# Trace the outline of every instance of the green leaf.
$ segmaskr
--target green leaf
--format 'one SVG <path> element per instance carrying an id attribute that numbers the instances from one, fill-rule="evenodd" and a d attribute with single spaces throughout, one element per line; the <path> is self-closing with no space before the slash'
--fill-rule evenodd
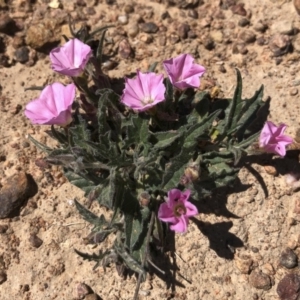
<path id="1" fill-rule="evenodd" d="M 196 146 L 198 141 L 196 140 L 198 139 L 211 127 L 213 122 L 217 116 L 218 116 L 221 111 L 219 110 L 212 113 L 207 117 L 203 119 L 200 123 L 195 124 L 188 129 L 184 134 L 185 138 L 183 147 L 186 149 L 189 149 Z"/>
<path id="2" fill-rule="evenodd" d="M 99 217 L 87 209 L 76 200 L 74 200 L 75 204 L 76 207 L 79 212 L 83 218 L 83 219 L 97 227 L 101 227 L 105 225 L 107 225 L 107 221 L 106 221 L 104 216 L 102 215 Z"/>
<path id="3" fill-rule="evenodd" d="M 153 148 L 156 149 L 163 149 L 168 147 L 181 136 L 180 135 L 177 131 L 168 131 L 166 132 L 157 132 L 152 134 L 152 136 L 155 140 L 154 143 L 155 143 Z"/>

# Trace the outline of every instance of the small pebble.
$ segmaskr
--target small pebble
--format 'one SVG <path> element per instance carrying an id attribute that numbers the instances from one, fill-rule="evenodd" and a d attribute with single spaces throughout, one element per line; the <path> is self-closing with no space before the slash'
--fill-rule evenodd
<path id="1" fill-rule="evenodd" d="M 125 4 L 124 11 L 126 14 L 129 14 L 134 12 L 134 7 L 132 5 L 128 4 L 126 6 Z"/>
<path id="2" fill-rule="evenodd" d="M 253 271 L 252 271 L 249 277 L 249 283 L 254 287 L 258 289 L 269 290 L 271 287 L 271 281 L 269 276 L 261 272 Z"/>
<path id="3" fill-rule="evenodd" d="M 10 35 L 13 35 L 14 33 L 15 21 L 7 14 L 3 14 L 1 15 L 0 16 L 0 32 L 3 33 Z"/>
<path id="4" fill-rule="evenodd" d="M 78 283 L 76 287 L 75 288 L 74 293 L 74 297 L 76 297 L 76 299 L 86 299 L 86 297 L 89 293 L 90 295 L 91 290 L 88 285 L 87 285 L 84 283 Z"/>
<path id="5" fill-rule="evenodd" d="M 264 37 L 262 36 L 258 38 L 257 39 L 256 41 L 259 46 L 262 46 L 266 44 L 266 41 Z"/>
<path id="6" fill-rule="evenodd" d="M 7 279 L 7 276 L 4 270 L 0 270 L 0 284 L 4 283 Z"/>
<path id="7" fill-rule="evenodd" d="M 98 300 L 99 298 L 97 294 L 89 294 L 85 296 L 84 300 Z"/>
<path id="8" fill-rule="evenodd" d="M 295 299 L 295 300 L 299 299 L 300 291 L 300 276 L 297 274 L 293 273 L 291 274 L 286 274 L 284 278 L 279 281 L 277 288 L 277 293 L 280 298 L 280 300 L 288 300 Z"/>
<path id="9" fill-rule="evenodd" d="M 0 234 L 2 234 L 6 233 L 6 232 L 8 229 L 8 225 L 0 225 Z"/>
<path id="10" fill-rule="evenodd" d="M 180 38 L 177 34 L 173 33 L 169 36 L 169 40 L 172 45 L 173 45 L 179 42 L 180 40 Z"/>
<path id="11" fill-rule="evenodd" d="M 139 32 L 139 29 L 138 24 L 131 24 L 129 27 L 127 32 L 130 37 L 133 38 L 137 36 Z"/>
<path id="12" fill-rule="evenodd" d="M 244 7 L 244 4 L 240 3 L 239 4 L 231 6 L 230 8 L 233 13 L 238 15 L 245 16 L 247 15 L 247 12 Z"/>
<path id="13" fill-rule="evenodd" d="M 261 21 L 257 23 L 254 25 L 254 30 L 259 32 L 263 33 L 267 30 L 268 26 L 264 23 L 262 23 Z"/>
<path id="14" fill-rule="evenodd" d="M 198 19 L 198 12 L 197 11 L 193 9 L 194 10 L 189 10 L 188 12 L 188 16 L 194 19 Z"/>
<path id="15" fill-rule="evenodd" d="M 35 248 L 39 248 L 43 243 L 43 242 L 37 235 L 33 234 L 31 235 L 30 236 L 29 241 L 31 245 Z"/>
<path id="16" fill-rule="evenodd" d="M 205 49 L 209 50 L 209 51 L 214 49 L 215 45 L 214 40 L 212 39 L 213 38 L 208 37 L 204 38 L 202 42 L 205 48 Z"/>
<path id="17" fill-rule="evenodd" d="M 188 24 L 184 23 L 182 23 L 178 28 L 178 35 L 181 37 L 179 38 L 186 39 L 188 35 L 188 31 L 190 30 L 190 26 Z"/>
<path id="18" fill-rule="evenodd" d="M 238 23 L 238 24 L 240 27 L 244 27 L 250 24 L 250 23 L 249 19 L 245 18 L 241 18 Z"/>
<path id="19" fill-rule="evenodd" d="M 241 31 L 238 37 L 243 41 L 246 43 L 251 43 L 255 42 L 256 38 L 255 32 L 254 34 L 252 31 L 248 30 L 244 30 L 242 31 Z"/>
<path id="20" fill-rule="evenodd" d="M 119 45 L 118 52 L 121 57 L 121 58 L 126 59 L 130 57 L 132 53 L 132 50 L 130 45 L 127 39 L 124 39 L 120 41 Z"/>
<path id="21" fill-rule="evenodd" d="M 226 73 L 227 71 L 223 64 L 222 63 L 219 67 L 219 71 L 222 73 Z"/>
<path id="22" fill-rule="evenodd" d="M 269 43 L 269 47 L 275 57 L 281 56 L 285 54 L 290 50 L 291 46 L 291 44 L 289 36 L 281 34 L 277 34 L 273 35 Z"/>
<path id="23" fill-rule="evenodd" d="M 298 89 L 296 88 L 294 88 L 289 91 L 289 92 L 291 96 L 294 96 L 298 94 Z"/>
<path id="24" fill-rule="evenodd" d="M 159 28 L 158 27 L 155 23 L 151 22 L 146 22 L 148 23 L 144 23 L 140 24 L 140 28 L 143 32 L 148 33 L 155 33 L 157 32 Z"/>
<path id="25" fill-rule="evenodd" d="M 118 17 L 118 22 L 123 25 L 129 24 L 128 23 L 128 19 L 127 15 L 122 15 Z"/>
<path id="26" fill-rule="evenodd" d="M 280 259 L 280 264 L 285 267 L 289 269 L 291 269 L 297 266 L 298 262 L 298 260 L 297 256 L 290 248 L 286 248 L 281 254 Z"/>
<path id="27" fill-rule="evenodd" d="M 26 46 L 22 47 L 16 50 L 14 54 L 16 61 L 17 61 L 21 63 L 26 63 L 29 59 L 29 50 Z"/>

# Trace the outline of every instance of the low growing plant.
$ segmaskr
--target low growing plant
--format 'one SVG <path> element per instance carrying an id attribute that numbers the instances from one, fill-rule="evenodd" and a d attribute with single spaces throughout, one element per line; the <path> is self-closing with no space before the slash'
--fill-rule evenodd
<path id="1" fill-rule="evenodd" d="M 135 78 L 125 78 L 123 95 L 117 93 L 111 80 L 101 71 L 103 40 L 107 27 L 90 34 L 83 27 L 63 46 L 51 50 L 50 57 L 53 70 L 71 78 L 74 82 L 66 86 L 56 82 L 44 88 L 39 98 L 26 105 L 25 115 L 35 124 L 51 125 L 50 136 L 58 141 L 58 145 L 54 150 L 30 137 L 36 145 L 47 153 L 47 162 L 62 165 L 69 182 L 82 189 L 89 201 L 96 201 L 113 212 L 110 220 L 102 215 L 98 216 L 76 201 L 76 207 L 84 219 L 94 225 L 88 241 L 95 244 L 103 242 L 109 235 L 114 235 L 114 241 L 110 248 L 101 250 L 97 255 L 75 251 L 84 258 L 105 266 L 115 263 L 119 270 L 129 269 L 139 276 L 135 297 L 137 297 L 140 282 L 145 279 L 150 265 L 155 266 L 154 253 L 157 248 L 162 247 L 169 230 L 181 233 L 187 230 L 190 217 L 198 214 L 196 202 L 211 194 L 214 189 L 234 184 L 239 168 L 237 164 L 243 155 L 247 155 L 247 148 L 260 139 L 260 148 L 284 156 L 286 146 L 293 140 L 283 135 L 285 124 L 277 126 L 270 122 L 266 122 L 260 138 L 261 129 L 250 125 L 256 122 L 257 112 L 264 105 L 262 85 L 250 99 L 242 99 L 242 79 L 240 71 L 236 70 L 237 81 L 235 90 L 231 99 L 212 99 L 209 93 L 197 90 L 205 68 L 195 63 L 191 55 L 183 54 L 163 62 L 168 77 L 154 72 L 156 63 L 147 72 L 137 71 Z M 93 50 L 90 45 L 100 33 L 98 48 Z"/>

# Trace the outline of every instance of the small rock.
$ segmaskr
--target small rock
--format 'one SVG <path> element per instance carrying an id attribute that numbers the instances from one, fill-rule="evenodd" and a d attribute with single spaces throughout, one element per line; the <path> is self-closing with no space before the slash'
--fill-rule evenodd
<path id="1" fill-rule="evenodd" d="M 95 15 L 96 13 L 95 9 L 93 8 L 95 7 L 87 7 L 85 10 L 86 14 L 89 15 Z"/>
<path id="2" fill-rule="evenodd" d="M 118 22 L 123 25 L 129 24 L 128 23 L 128 19 L 127 15 L 122 15 L 118 17 Z"/>
<path id="3" fill-rule="evenodd" d="M 243 41 L 246 43 L 251 43 L 255 42 L 256 38 L 256 37 L 255 33 L 249 30 L 244 30 L 242 31 L 241 31 L 238 37 Z"/>
<path id="4" fill-rule="evenodd" d="M 25 172 L 21 172 L 8 178 L 3 185 L 2 189 L 0 191 L 0 219 L 7 218 L 14 210 L 22 205 L 29 195 L 30 185 L 27 176 Z"/>
<path id="5" fill-rule="evenodd" d="M 262 36 L 260 37 L 258 37 L 256 41 L 259 46 L 262 46 L 266 44 L 266 41 L 264 37 Z"/>
<path id="6" fill-rule="evenodd" d="M 240 27 L 244 27 L 250 24 L 250 23 L 249 19 L 245 18 L 241 18 L 238 23 L 238 24 Z"/>
<path id="7" fill-rule="evenodd" d="M 4 15 L 0 15 L 0 32 L 3 33 L 10 35 L 13 35 L 17 30 L 16 24 L 14 20 L 7 14 L 2 14 Z"/>
<path id="8" fill-rule="evenodd" d="M 249 277 L 249 283 L 254 287 L 258 289 L 269 290 L 271 287 L 271 281 L 269 276 L 261 272 L 252 271 Z"/>
<path id="9" fill-rule="evenodd" d="M 145 43 L 148 44 L 149 44 L 153 41 L 153 37 L 150 35 L 144 33 L 140 35 L 140 40 Z"/>
<path id="10" fill-rule="evenodd" d="M 182 23 L 178 28 L 178 32 L 179 36 L 183 39 L 186 39 L 188 35 L 188 31 L 190 30 L 190 26 L 188 24 L 184 23 Z"/>
<path id="11" fill-rule="evenodd" d="M 198 19 L 198 12 L 195 10 L 193 9 L 188 11 L 188 16 L 194 19 Z"/>
<path id="12" fill-rule="evenodd" d="M 289 36 L 281 34 L 275 34 L 271 39 L 269 43 L 269 47 L 275 57 L 281 56 L 285 54 L 290 50 L 291 46 L 291 44 Z"/>
<path id="13" fill-rule="evenodd" d="M 160 36 L 158 41 L 160 46 L 165 46 L 166 44 L 166 37 L 164 36 Z"/>
<path id="14" fill-rule="evenodd" d="M 6 232 L 8 229 L 8 225 L 0 225 L 0 234 L 2 234 L 6 233 Z"/>
<path id="15" fill-rule="evenodd" d="M 222 43 L 223 39 L 223 33 L 220 31 L 211 31 L 210 34 L 210 36 L 214 42 L 218 43 Z"/>
<path id="16" fill-rule="evenodd" d="M 259 32 L 263 33 L 267 30 L 268 26 L 264 23 L 260 21 L 254 25 L 254 30 Z"/>
<path id="17" fill-rule="evenodd" d="M 21 63 L 26 63 L 29 59 L 29 49 L 25 46 L 23 47 L 22 47 L 16 50 L 14 54 L 16 61 L 20 62 Z"/>
<path id="18" fill-rule="evenodd" d="M 26 36 L 25 40 L 27 45 L 28 45 L 34 49 L 39 49 L 46 45 L 50 43 L 59 42 L 61 38 L 60 33 L 61 29 L 54 17 L 53 19 L 46 19 L 42 21 L 38 22 L 40 23 L 30 25 L 28 29 L 27 28 Z"/>
<path id="19" fill-rule="evenodd" d="M 273 267 L 270 263 L 265 263 L 265 264 L 261 266 L 261 268 L 262 272 L 270 276 L 271 275 L 275 275 L 275 271 Z"/>
<path id="20" fill-rule="evenodd" d="M 205 49 L 209 50 L 209 51 L 214 49 L 215 45 L 214 40 L 210 37 L 206 37 L 202 40 L 203 46 L 204 44 Z"/>
<path id="21" fill-rule="evenodd" d="M 0 284 L 4 283 L 7 279 L 7 276 L 4 270 L 0 270 Z"/>
<path id="22" fill-rule="evenodd" d="M 298 89 L 296 88 L 294 88 L 290 90 L 289 93 L 291 96 L 294 96 L 298 94 Z"/>
<path id="23" fill-rule="evenodd" d="M 144 23 L 140 24 L 140 28 L 143 32 L 148 33 L 155 33 L 157 32 L 159 28 L 158 27 L 155 23 L 151 22 L 146 22 L 148 23 Z"/>
<path id="24" fill-rule="evenodd" d="M 162 13 L 161 18 L 163 20 L 171 18 L 170 17 L 170 15 L 168 11 L 166 11 Z"/>
<path id="25" fill-rule="evenodd" d="M 242 42 L 243 43 L 238 42 L 236 43 L 234 43 L 232 47 L 232 52 L 233 54 L 237 54 L 239 53 L 244 55 L 248 53 L 248 49 L 246 48 L 246 44 Z"/>
<path id="26" fill-rule="evenodd" d="M 119 45 L 118 52 L 121 57 L 121 58 L 125 59 L 129 58 L 132 54 L 132 50 L 128 40 L 126 39 L 124 39 L 120 41 Z"/>
<path id="27" fill-rule="evenodd" d="M 297 274 L 293 273 L 291 274 L 287 274 L 278 284 L 277 289 L 277 293 L 281 300 L 295 300 L 299 299 L 300 291 L 300 276 Z"/>
<path id="28" fill-rule="evenodd" d="M 124 6 L 124 12 L 127 14 L 133 13 L 134 11 L 134 7 L 132 5 L 128 4 Z"/>
<path id="29" fill-rule="evenodd" d="M 173 45 L 179 42 L 180 41 L 180 37 L 176 34 L 175 33 L 171 33 L 169 37 L 169 40 L 172 45 Z"/>
<path id="30" fill-rule="evenodd" d="M 75 288 L 74 293 L 74 297 L 77 299 L 86 299 L 86 297 L 89 293 L 90 295 L 91 290 L 88 285 L 87 285 L 84 283 L 78 283 L 76 287 Z"/>
<path id="31" fill-rule="evenodd" d="M 297 266 L 298 262 L 298 260 L 297 256 L 290 248 L 286 248 L 281 254 L 280 259 L 280 264 L 285 267 L 289 269 L 291 269 Z"/>
<path id="32" fill-rule="evenodd" d="M 283 34 L 290 35 L 294 34 L 294 28 L 293 23 L 291 20 L 285 19 L 280 21 L 275 21 L 275 22 L 271 27 L 271 33 L 275 34 L 279 33 Z"/>
<path id="33" fill-rule="evenodd" d="M 227 71 L 223 64 L 221 64 L 218 69 L 220 69 L 218 70 L 222 73 L 226 73 Z"/>
<path id="34" fill-rule="evenodd" d="M 294 0 L 293 3 L 296 10 L 299 15 L 300 15 L 300 0 Z"/>
<path id="35" fill-rule="evenodd" d="M 242 274 L 249 274 L 251 269 L 252 263 L 253 265 L 253 260 L 249 257 L 245 257 L 245 259 L 237 257 L 235 260 L 235 264 L 236 266 Z"/>
<path id="36" fill-rule="evenodd" d="M 43 243 L 43 242 L 37 235 L 33 234 L 31 235 L 30 236 L 29 241 L 31 245 L 35 248 L 39 248 Z"/>
<path id="37" fill-rule="evenodd" d="M 240 3 L 239 4 L 231 6 L 230 8 L 233 13 L 238 15 L 245 16 L 247 15 L 247 12 L 244 7 L 244 4 Z"/>
<path id="38" fill-rule="evenodd" d="M 139 32 L 139 28 L 137 24 L 131 24 L 128 28 L 127 32 L 130 37 L 133 38 L 137 36 Z"/>
<path id="39" fill-rule="evenodd" d="M 99 298 L 97 294 L 89 294 L 87 295 L 86 295 L 84 299 L 87 300 L 98 300 Z"/>
<path id="40" fill-rule="evenodd" d="M 264 166 L 264 168 L 267 174 L 275 176 L 278 174 L 277 170 L 274 166 L 268 165 L 266 166 Z"/>

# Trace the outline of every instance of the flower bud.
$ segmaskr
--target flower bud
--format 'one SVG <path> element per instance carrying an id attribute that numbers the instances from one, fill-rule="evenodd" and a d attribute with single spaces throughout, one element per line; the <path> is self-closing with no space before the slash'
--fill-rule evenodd
<path id="1" fill-rule="evenodd" d="M 149 205 L 151 197 L 149 194 L 149 193 L 146 192 L 142 192 L 139 197 L 139 201 L 141 206 L 143 207 L 147 207 Z"/>

